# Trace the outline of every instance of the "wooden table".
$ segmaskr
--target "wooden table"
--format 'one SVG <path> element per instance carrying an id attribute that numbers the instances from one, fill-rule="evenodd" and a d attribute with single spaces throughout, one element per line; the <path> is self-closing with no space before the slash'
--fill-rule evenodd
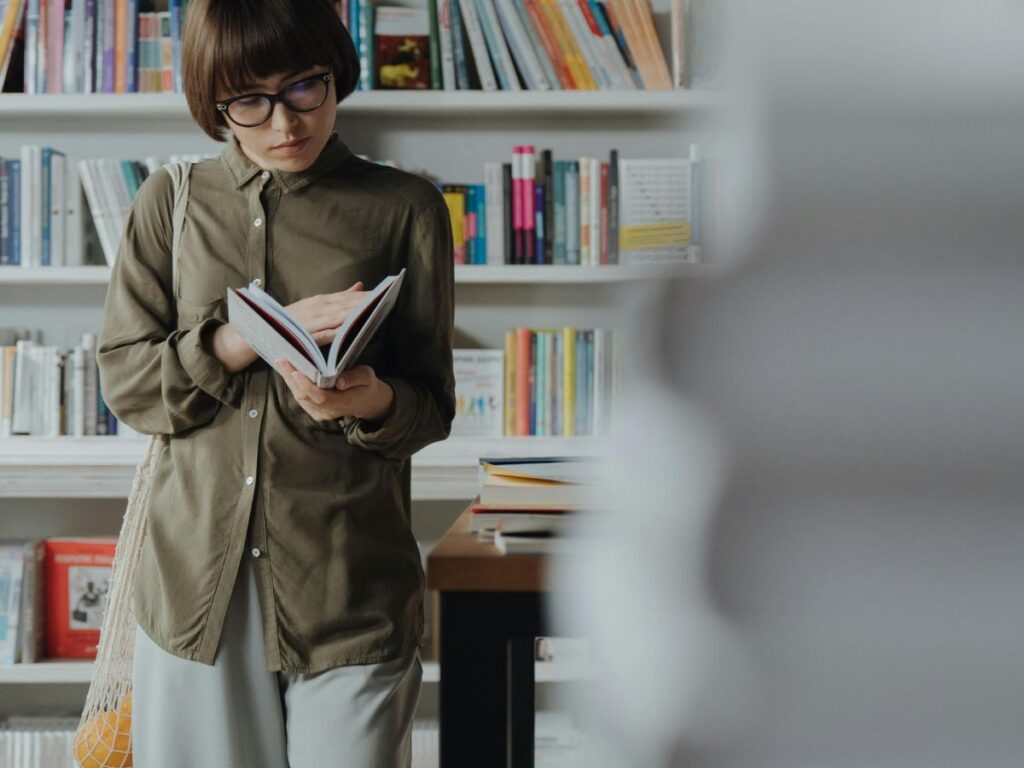
<path id="1" fill-rule="evenodd" d="M 547 634 L 541 594 L 547 590 L 545 557 L 526 555 L 502 556 L 491 543 L 478 542 L 476 534 L 469 531 L 470 508 L 466 509 L 434 548 L 427 560 L 427 587 L 440 592 L 440 768 L 510 768 L 533 767 L 534 755 L 534 637 Z"/>

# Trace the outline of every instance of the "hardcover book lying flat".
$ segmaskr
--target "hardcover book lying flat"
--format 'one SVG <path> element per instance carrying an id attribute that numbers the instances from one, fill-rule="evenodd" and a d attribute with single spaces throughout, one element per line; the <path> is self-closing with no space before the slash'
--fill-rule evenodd
<path id="1" fill-rule="evenodd" d="M 396 275 L 390 275 L 382 280 L 349 315 L 337 331 L 326 356 L 308 331 L 275 299 L 255 284 L 240 289 L 228 288 L 228 306 L 229 322 L 255 351 L 278 372 L 277 361 L 284 358 L 321 388 L 333 388 L 339 375 L 353 365 L 395 305 L 406 272 L 404 268 Z"/>

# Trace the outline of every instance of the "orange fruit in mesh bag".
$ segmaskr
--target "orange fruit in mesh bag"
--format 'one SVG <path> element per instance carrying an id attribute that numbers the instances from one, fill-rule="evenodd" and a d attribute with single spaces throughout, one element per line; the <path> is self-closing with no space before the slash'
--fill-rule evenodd
<path id="1" fill-rule="evenodd" d="M 117 712 L 109 711 L 103 712 L 88 720 L 76 735 L 74 746 L 75 758 L 81 768 L 132 768 L 131 737 L 131 698 L 129 693 L 122 701 Z"/>

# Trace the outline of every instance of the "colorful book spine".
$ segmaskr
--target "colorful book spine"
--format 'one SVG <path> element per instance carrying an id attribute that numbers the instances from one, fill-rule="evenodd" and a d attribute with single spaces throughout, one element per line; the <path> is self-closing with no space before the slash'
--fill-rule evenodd
<path id="1" fill-rule="evenodd" d="M 609 223 L 608 246 L 608 264 L 618 264 L 619 236 L 619 186 L 618 163 L 618 151 L 612 148 L 608 165 L 609 169 L 609 203 L 608 207 Z"/>
<path id="2" fill-rule="evenodd" d="M 562 368 L 562 400 L 561 435 L 569 437 L 576 435 L 575 424 L 575 391 L 576 369 L 576 330 L 570 327 L 562 328 L 561 350 L 564 360 Z"/>
<path id="3" fill-rule="evenodd" d="M 551 64 L 558 82 L 563 89 L 574 89 L 578 87 L 568 65 L 565 53 L 560 44 L 547 17 L 547 13 L 541 7 L 542 0 L 516 0 L 517 4 L 521 3 L 523 8 L 531 23 L 531 27 L 543 47 L 546 58 Z"/>
<path id="4" fill-rule="evenodd" d="M 427 6 L 429 21 L 429 46 L 430 68 L 430 88 L 434 90 L 440 90 L 444 87 L 441 69 L 441 60 L 439 18 L 437 0 L 427 0 Z"/>
<path id="5" fill-rule="evenodd" d="M 513 185 L 512 162 L 502 163 L 503 219 L 504 251 L 504 264 L 513 264 L 515 253 L 515 234 L 513 226 Z"/>
<path id="6" fill-rule="evenodd" d="M 453 34 L 451 5 L 454 0 L 431 0 L 436 2 L 442 86 L 444 90 L 457 90 L 458 84 L 455 69 L 455 56 Z"/>
<path id="7" fill-rule="evenodd" d="M 505 362 L 504 371 L 504 427 L 503 432 L 504 436 L 514 436 L 516 432 L 516 392 L 517 388 L 516 369 L 517 358 L 516 353 L 516 331 L 510 330 L 504 334 L 504 358 Z"/>
<path id="8" fill-rule="evenodd" d="M 514 401 L 515 405 L 515 434 L 521 436 L 531 435 L 530 424 L 530 372 L 531 362 L 530 357 L 532 332 L 527 328 L 518 328 L 516 332 L 516 343 L 515 374 L 516 388 Z"/>
<path id="9" fill-rule="evenodd" d="M 13 266 L 22 264 L 21 209 L 22 164 L 20 160 L 7 160 L 9 183 L 9 223 L 10 227 L 9 240 L 9 264 Z"/>
<path id="10" fill-rule="evenodd" d="M 580 241 L 580 193 L 579 164 L 575 161 L 568 161 L 566 165 L 565 192 L 566 196 L 566 264 L 577 265 L 581 264 Z"/>
<path id="11" fill-rule="evenodd" d="M 609 262 L 608 257 L 609 194 L 609 167 L 607 162 L 601 162 L 599 166 L 600 170 L 599 177 L 600 198 L 599 217 L 600 249 L 599 263 L 606 266 Z"/>
<path id="12" fill-rule="evenodd" d="M 472 85 L 469 70 L 468 54 L 465 43 L 465 32 L 459 0 L 448 0 L 452 27 L 452 34 L 453 52 L 456 76 L 456 85 L 459 90 L 469 90 Z"/>
<path id="13" fill-rule="evenodd" d="M 523 146 L 522 161 L 523 181 L 522 200 L 523 206 L 522 223 L 524 231 L 524 263 L 529 264 L 535 263 L 535 232 L 536 226 L 535 193 L 536 159 L 535 148 L 532 144 Z"/>

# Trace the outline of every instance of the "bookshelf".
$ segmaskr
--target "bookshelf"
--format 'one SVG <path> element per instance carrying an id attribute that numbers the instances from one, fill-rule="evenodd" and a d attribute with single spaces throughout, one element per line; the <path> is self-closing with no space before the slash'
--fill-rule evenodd
<path id="1" fill-rule="evenodd" d="M 612 147 L 624 158 L 686 156 L 690 142 L 700 143 L 705 156 L 715 156 L 716 121 L 727 104 L 718 93 L 679 90 L 664 92 L 358 92 L 339 107 L 337 130 L 353 152 L 377 159 L 396 161 L 409 170 L 425 170 L 449 182 L 482 182 L 484 161 L 508 158 L 517 143 L 552 149 L 556 160 L 588 155 L 605 158 Z M 5 536 L 34 535 L 116 534 L 142 441 L 112 438 L 0 438 L 0 520 Z M 501 348 L 505 330 L 521 325 L 620 328 L 622 304 L 645 282 L 676 276 L 701 278 L 714 272 L 707 264 L 671 267 L 464 266 L 456 269 L 456 347 Z M 140 158 L 154 154 L 219 152 L 222 146 L 205 137 L 192 123 L 182 96 L 173 94 L 4 96 L 0 95 L 0 156 L 14 156 L 23 144 L 45 144 L 65 151 L 71 164 L 84 157 Z M 413 528 L 426 554 L 476 492 L 476 457 L 484 454 L 599 452 L 599 439 L 518 438 L 454 439 L 425 449 L 412 460 Z M 83 331 L 100 329 L 108 266 L 0 268 L 0 326 L 42 328 L 48 343 L 71 347 Z M 92 664 L 59 660 L 20 668 L 0 668 L 0 718 L 22 711 L 46 712 L 82 706 Z M 599 670 L 582 670 L 556 665 L 537 665 L 539 681 L 572 681 L 599 675 Z M 654 0 L 655 21 L 667 51 L 669 0 Z M 436 687 L 426 686 L 417 717 L 436 709 Z M 424 663 L 427 683 L 440 677 L 435 661 Z"/>

